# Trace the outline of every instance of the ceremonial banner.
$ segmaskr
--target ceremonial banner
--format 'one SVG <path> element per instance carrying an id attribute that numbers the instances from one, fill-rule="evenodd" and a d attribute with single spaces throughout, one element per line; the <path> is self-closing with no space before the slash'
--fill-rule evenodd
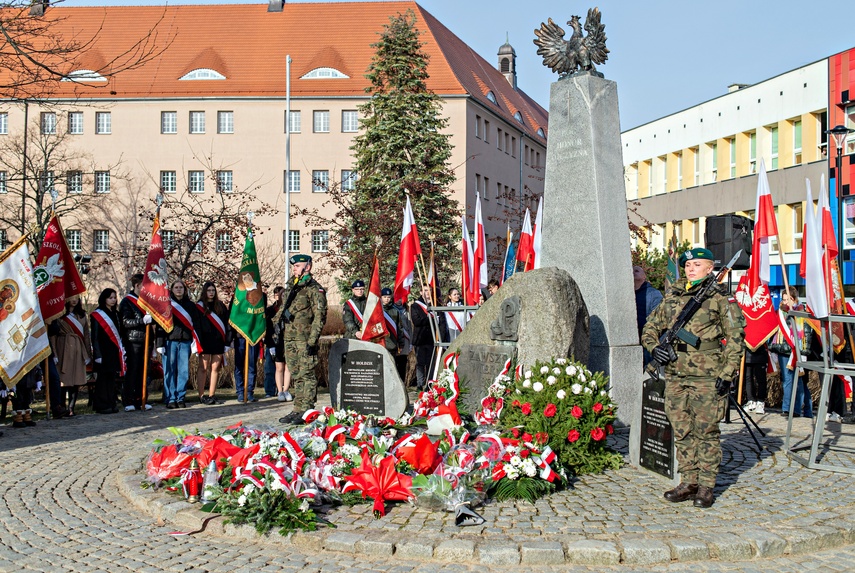
<path id="1" fill-rule="evenodd" d="M 476 304 L 478 300 L 471 301 L 471 285 L 473 281 L 473 259 L 471 243 L 470 244 L 468 229 L 466 222 L 466 214 L 462 215 L 462 288 L 462 294 L 467 305 Z M 438 301 L 434 301 L 435 306 Z"/>
<path id="2" fill-rule="evenodd" d="M 750 287 L 750 282 L 748 276 L 750 270 L 739 281 L 735 294 L 735 298 L 743 313 L 746 322 L 745 333 L 745 344 L 752 351 L 763 345 L 777 330 L 779 326 L 778 318 L 772 302 L 768 287 L 762 283 L 752 291 Z"/>
<path id="3" fill-rule="evenodd" d="M 478 193 L 476 197 L 474 250 L 473 253 L 472 282 L 470 286 L 472 304 L 478 304 L 481 289 L 487 287 L 489 278 L 488 277 L 487 249 L 482 214 L 480 196 Z"/>
<path id="4" fill-rule="evenodd" d="M 45 322 L 49 322 L 63 315 L 65 311 L 65 302 L 67 298 L 85 293 L 86 289 L 67 244 L 57 214 L 53 213 L 46 229 L 42 245 L 36 258 L 36 263 L 33 273 L 40 306 L 41 314 Z"/>
<path id="5" fill-rule="evenodd" d="M 153 231 L 140 290 L 137 303 L 141 310 L 149 313 L 155 321 L 167 332 L 171 332 L 173 328 L 172 308 L 167 273 L 167 266 L 163 246 L 158 207 L 153 224 Z"/>
<path id="6" fill-rule="evenodd" d="M 0 255 L 0 377 L 8 388 L 13 388 L 21 378 L 50 354 L 50 348 L 46 328 L 42 316 L 25 235 Z"/>
<path id="7" fill-rule="evenodd" d="M 829 306 L 823 271 L 823 263 L 821 229 L 818 224 L 814 209 L 810 181 L 806 179 L 807 204 L 804 215 L 804 225 L 802 251 L 802 263 L 800 267 L 800 274 L 805 280 L 806 301 L 809 311 L 817 318 L 827 317 L 829 313 Z"/>
<path id="8" fill-rule="evenodd" d="M 513 234 L 510 229 L 508 224 L 507 235 L 506 252 L 504 258 L 503 271 L 500 277 L 500 285 L 514 274 L 516 263 L 515 251 L 513 241 Z"/>
<path id="9" fill-rule="evenodd" d="M 369 291 L 366 302 L 365 311 L 363 315 L 365 318 L 363 329 L 357 336 L 362 340 L 368 342 L 374 341 L 383 344 L 383 338 L 388 335 L 388 331 L 385 325 L 383 307 L 380 301 L 381 292 L 379 272 L 379 260 L 375 257 L 373 271 L 369 287 Z"/>
<path id="10" fill-rule="evenodd" d="M 266 328 L 264 298 L 261 289 L 260 276 L 253 233 L 251 227 L 247 234 L 241 267 L 235 288 L 229 323 L 233 326 L 238 333 L 248 340 L 248 345 L 255 345 L 263 338 Z"/>
<path id="11" fill-rule="evenodd" d="M 413 283 L 416 258 L 421 254 L 420 244 L 409 197 L 408 195 L 404 212 L 401 242 L 400 241 L 398 264 L 394 286 L 393 300 L 404 304 L 407 300 Z"/>
<path id="12" fill-rule="evenodd" d="M 823 256 L 822 263 L 823 273 L 830 313 L 835 314 L 845 314 L 842 280 L 837 258 L 839 252 L 829 206 L 828 195 L 824 173 L 821 177 L 821 188 L 817 211 L 817 218 L 821 229 Z M 834 322 L 831 325 L 831 336 L 834 352 L 840 352 L 845 344 L 844 323 Z"/>

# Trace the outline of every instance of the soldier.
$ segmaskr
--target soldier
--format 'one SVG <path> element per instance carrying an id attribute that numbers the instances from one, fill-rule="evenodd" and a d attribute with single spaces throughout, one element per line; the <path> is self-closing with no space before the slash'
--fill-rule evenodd
<path id="1" fill-rule="evenodd" d="M 357 279 L 352 284 L 352 290 L 353 296 L 343 304 L 342 318 L 345 326 L 345 333 L 344 337 L 354 339 L 361 330 L 363 323 L 363 314 L 366 306 L 365 285 L 364 281 Z"/>
<path id="2" fill-rule="evenodd" d="M 280 424 L 296 424 L 302 420 L 301 412 L 314 407 L 317 394 L 317 381 L 315 370 L 318 360 L 319 339 L 326 321 L 327 305 L 325 289 L 311 276 L 312 258 L 304 254 L 297 254 L 290 257 L 291 269 L 291 278 L 286 288 L 285 299 L 273 319 L 274 324 L 279 324 L 279 334 L 284 342 L 285 362 L 290 368 L 294 400 L 292 413 L 279 419 Z"/>
<path id="3" fill-rule="evenodd" d="M 713 269 L 713 254 L 705 248 L 696 248 L 684 253 L 685 276 L 674 284 L 663 300 L 650 316 L 642 331 L 641 343 L 660 364 L 664 364 L 666 373 L 665 408 L 673 429 L 678 462 L 682 480 L 678 486 L 663 495 L 669 502 L 681 502 L 693 498 L 695 507 L 709 508 L 714 502 L 713 490 L 721 457 L 719 421 L 724 417 L 731 382 L 738 371 L 744 347 L 744 318 L 736 306 L 730 303 L 722 290 L 716 287 L 686 325 L 685 330 L 701 339 L 697 349 L 682 342 L 675 345 L 676 360 L 671 362 L 671 350 L 659 342 L 659 334 L 671 327 L 683 307 L 697 291 Z"/>

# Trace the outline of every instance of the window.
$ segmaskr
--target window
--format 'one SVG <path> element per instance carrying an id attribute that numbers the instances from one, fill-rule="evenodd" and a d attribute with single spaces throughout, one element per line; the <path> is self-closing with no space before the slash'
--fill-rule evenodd
<path id="1" fill-rule="evenodd" d="M 70 251 L 74 252 L 78 252 L 82 250 L 82 231 L 78 229 L 67 229 L 65 233 L 67 243 Z"/>
<path id="2" fill-rule="evenodd" d="M 218 120 L 217 129 L 218 134 L 230 134 L 234 133 L 234 111 L 218 111 L 217 115 Z"/>
<path id="3" fill-rule="evenodd" d="M 497 100 L 495 95 L 492 91 L 488 91 L 486 95 L 486 98 L 491 102 L 495 104 L 497 104 Z"/>
<path id="4" fill-rule="evenodd" d="M 201 253 L 203 249 L 203 238 L 202 234 L 198 231 L 194 231 L 188 234 L 188 245 L 193 253 Z"/>
<path id="5" fill-rule="evenodd" d="M 60 81 L 83 82 L 90 82 L 94 81 L 101 82 L 106 82 L 107 80 L 105 77 L 93 70 L 83 69 L 79 69 L 71 72 Z"/>
<path id="6" fill-rule="evenodd" d="M 694 168 L 693 185 L 697 187 L 700 183 L 700 157 L 699 148 L 694 148 L 690 151 L 692 151 L 694 163 Z"/>
<path id="7" fill-rule="evenodd" d="M 482 119 L 480 116 L 476 115 L 475 122 L 475 130 L 474 134 L 476 138 L 481 138 L 481 127 Z"/>
<path id="8" fill-rule="evenodd" d="M 188 175 L 189 191 L 192 193 L 204 193 L 205 187 L 205 175 L 204 171 L 189 171 Z"/>
<path id="9" fill-rule="evenodd" d="M 845 126 L 850 129 L 855 130 L 855 105 L 851 105 L 845 108 Z M 846 154 L 850 154 L 855 153 L 855 132 L 849 134 L 846 143 Z M 8 133 L 2 126 L 6 124 L 2 117 L 4 114 L 0 114 L 0 133 Z"/>
<path id="10" fill-rule="evenodd" d="M 41 134 L 56 134 L 56 114 L 52 112 L 41 112 L 41 119 L 40 123 L 41 127 Z"/>
<path id="11" fill-rule="evenodd" d="M 794 165 L 800 164 L 802 161 L 802 124 L 801 120 L 798 120 L 793 123 L 794 141 L 793 161 Z"/>
<path id="12" fill-rule="evenodd" d="M 345 110 L 346 111 L 342 111 L 342 132 L 357 132 L 359 127 L 358 124 L 358 112 Z"/>
<path id="13" fill-rule="evenodd" d="M 778 160 L 779 146 L 778 127 L 774 126 L 770 128 L 771 144 L 771 169 L 778 169 Z"/>
<path id="14" fill-rule="evenodd" d="M 39 179 L 39 186 L 41 191 L 45 193 L 50 193 L 55 191 L 55 180 L 53 171 L 45 171 L 41 173 Z"/>
<path id="15" fill-rule="evenodd" d="M 83 191 L 83 176 L 82 171 L 69 171 L 67 174 L 67 193 L 72 194 L 81 194 Z"/>
<path id="16" fill-rule="evenodd" d="M 110 171 L 95 171 L 95 192 L 103 194 L 110 193 L 111 188 Z"/>
<path id="17" fill-rule="evenodd" d="M 319 193 L 326 193 L 329 185 L 329 172 L 326 170 L 312 170 L 312 191 Z"/>
<path id="18" fill-rule="evenodd" d="M 718 162 L 718 155 L 717 142 L 713 142 L 711 147 L 712 159 L 712 182 L 717 182 Z"/>
<path id="19" fill-rule="evenodd" d="M 502 132 L 501 128 L 497 128 L 497 142 L 496 140 L 497 145 L 497 149 L 501 151 L 503 142 Z"/>
<path id="20" fill-rule="evenodd" d="M 230 170 L 221 170 L 216 172 L 217 186 L 217 191 L 221 193 L 231 193 L 233 190 L 233 172 Z"/>
<path id="21" fill-rule="evenodd" d="M 293 170 L 286 173 L 286 183 L 289 187 L 289 191 L 292 193 L 299 193 L 301 189 L 301 179 L 299 170 Z"/>
<path id="22" fill-rule="evenodd" d="M 301 113 L 298 109 L 297 111 L 290 111 L 290 133 L 301 133 Z M 285 128 L 287 133 L 288 126 L 286 124 Z M 287 116 L 286 121 L 287 123 Z"/>
<path id="23" fill-rule="evenodd" d="M 100 253 L 109 252 L 109 230 L 95 230 L 93 238 L 93 251 Z"/>
<path id="24" fill-rule="evenodd" d="M 489 186 L 489 178 L 485 176 L 483 178 L 483 188 L 481 192 L 482 197 L 487 197 L 487 194 Z"/>
<path id="25" fill-rule="evenodd" d="M 349 192 L 355 190 L 355 183 L 357 179 L 357 175 L 356 171 L 350 170 L 342 170 L 341 175 L 341 187 L 342 191 Z"/>
<path id="26" fill-rule="evenodd" d="M 793 225 L 792 231 L 793 233 L 793 250 L 798 251 L 802 249 L 803 230 L 804 226 L 803 211 L 803 207 L 801 203 L 796 203 L 792 205 Z"/>
<path id="27" fill-rule="evenodd" d="M 224 75 L 212 69 L 204 68 L 200 68 L 191 71 L 178 79 L 180 80 L 225 80 L 226 78 Z"/>
<path id="28" fill-rule="evenodd" d="M 693 246 L 701 245 L 700 228 L 700 224 L 699 219 L 693 219 L 689 221 L 691 229 L 691 239 Z"/>
<path id="29" fill-rule="evenodd" d="M 329 118 L 329 111 L 313 111 L 313 131 L 316 133 L 328 133 L 330 129 Z"/>
<path id="30" fill-rule="evenodd" d="M 504 145 L 504 151 L 507 155 L 510 151 L 510 134 L 507 132 L 505 132 L 504 135 L 505 140 Z"/>
<path id="31" fill-rule="evenodd" d="M 216 236 L 216 252 L 227 252 L 231 250 L 232 244 L 232 240 L 231 233 L 227 231 L 219 231 Z"/>
<path id="32" fill-rule="evenodd" d="M 160 171 L 160 185 L 162 193 L 177 193 L 177 173 L 174 171 Z"/>
<path id="33" fill-rule="evenodd" d="M 8 112 L 0 112 L 0 134 L 4 135 L 8 135 Z"/>
<path id="34" fill-rule="evenodd" d="M 730 177 L 735 179 L 736 175 L 736 138 L 732 138 L 728 140 L 729 144 L 730 162 Z"/>
<path id="35" fill-rule="evenodd" d="M 544 128 L 538 128 L 536 132 L 536 134 L 540 137 L 545 139 L 545 133 L 543 129 Z"/>
<path id="36" fill-rule="evenodd" d="M 177 117 L 177 111 L 165 111 L 161 113 L 161 134 L 178 134 Z"/>
<path id="37" fill-rule="evenodd" d="M 174 249 L 176 242 L 176 232 L 173 230 L 161 230 L 161 234 L 163 247 L 164 251 L 168 253 Z"/>
<path id="38" fill-rule="evenodd" d="M 83 112 L 68 112 L 68 133 L 73 135 L 80 134 L 84 134 Z"/>
<path id="39" fill-rule="evenodd" d="M 514 113 L 514 118 L 518 123 L 523 124 L 524 124 L 523 118 L 520 112 L 518 111 Z"/>
<path id="40" fill-rule="evenodd" d="M 190 127 L 190 134 L 205 134 L 205 111 L 191 111 L 189 115 Z"/>
<path id="41" fill-rule="evenodd" d="M 515 152 L 517 145 L 517 141 L 516 137 L 511 137 L 510 153 L 512 157 L 516 157 Z"/>
<path id="42" fill-rule="evenodd" d="M 523 154 L 524 162 L 527 166 L 529 163 L 529 147 L 526 145 L 524 145 L 524 152 Z"/>
<path id="43" fill-rule="evenodd" d="M 320 253 L 324 253 L 328 251 L 329 234 L 329 230 L 312 230 L 312 252 Z"/>
<path id="44" fill-rule="evenodd" d="M 661 156 L 658 161 L 659 167 L 659 173 L 658 177 L 660 185 L 659 190 L 663 194 L 667 192 L 667 156 Z"/>
<path id="45" fill-rule="evenodd" d="M 321 67 L 312 70 L 299 78 L 302 79 L 347 79 L 350 77 L 336 69 L 327 67 Z"/>
<path id="46" fill-rule="evenodd" d="M 677 164 L 676 168 L 677 170 L 677 189 L 683 189 L 682 179 L 683 179 L 682 172 L 683 174 L 683 157 L 682 153 L 676 154 Z"/>
<path id="47" fill-rule="evenodd" d="M 7 179 L 7 171 L 3 170 L 4 171 L 0 171 L 0 194 L 8 194 Z"/>
<path id="48" fill-rule="evenodd" d="M 536 159 L 534 166 L 538 168 L 542 167 L 541 162 L 541 155 L 539 151 L 535 153 Z"/>
<path id="49" fill-rule="evenodd" d="M 476 194 L 480 192 L 481 186 L 481 175 L 476 173 L 475 176 L 475 190 Z"/>
<path id="50" fill-rule="evenodd" d="M 495 197 L 497 200 L 500 199 L 502 191 L 502 184 L 499 182 L 496 183 L 496 188 Z M 485 198 L 486 200 L 486 196 L 485 194 Z"/>
<path id="51" fill-rule="evenodd" d="M 290 240 L 287 245 L 287 252 L 300 252 L 300 230 L 289 230 Z M 283 253 L 286 249 L 285 240 L 285 231 L 283 231 Z"/>
<path id="52" fill-rule="evenodd" d="M 484 123 L 484 129 L 483 134 L 485 143 L 489 143 L 490 123 L 489 121 L 485 120 Z"/>
<path id="53" fill-rule="evenodd" d="M 111 112 L 96 112 L 96 126 L 95 130 L 96 134 L 111 134 Z"/>

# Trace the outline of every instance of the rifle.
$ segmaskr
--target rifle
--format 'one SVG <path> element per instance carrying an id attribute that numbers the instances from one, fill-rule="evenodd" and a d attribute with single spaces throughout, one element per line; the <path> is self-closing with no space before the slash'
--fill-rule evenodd
<path id="1" fill-rule="evenodd" d="M 716 275 L 709 275 L 703 282 L 698 290 L 685 305 L 671 327 L 660 336 L 658 343 L 667 345 L 670 354 L 669 363 L 678 360 L 673 344 L 678 340 L 698 349 L 701 340 L 695 335 L 685 330 L 686 325 L 700 308 L 712 290 L 725 279 L 742 252 L 741 248 L 734 256 L 728 264 L 723 267 Z M 659 379 L 658 371 L 662 365 L 654 358 L 648 364 L 647 370 L 653 379 Z"/>

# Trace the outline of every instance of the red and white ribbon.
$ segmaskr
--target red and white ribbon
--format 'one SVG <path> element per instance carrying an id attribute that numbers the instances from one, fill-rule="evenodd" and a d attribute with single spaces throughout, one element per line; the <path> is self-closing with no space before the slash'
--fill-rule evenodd
<path id="1" fill-rule="evenodd" d="M 73 333 L 81 339 L 85 338 L 84 337 L 83 325 L 80 322 L 74 315 L 70 314 L 65 314 L 62 318 L 65 322 L 71 329 Z"/>
<path id="2" fill-rule="evenodd" d="M 348 299 L 345 304 L 347 304 L 357 321 L 359 326 L 361 327 L 364 321 L 362 312 L 360 312 L 356 304 L 352 299 Z"/>
<path id="3" fill-rule="evenodd" d="M 127 370 L 125 354 L 125 350 L 122 344 L 118 329 L 108 314 L 101 309 L 96 309 L 91 315 L 106 333 L 108 337 L 118 349 L 120 360 L 120 375 L 125 375 Z"/>
<path id="4" fill-rule="evenodd" d="M 186 329 L 190 331 L 192 338 L 191 350 L 193 354 L 198 354 L 202 348 L 201 343 L 194 328 L 193 320 L 189 313 L 176 301 L 172 300 L 173 317 L 178 319 Z"/>
<path id="5" fill-rule="evenodd" d="M 205 315 L 219 333 L 224 342 L 226 338 L 226 331 L 225 326 L 222 320 L 216 313 L 212 311 L 208 312 L 208 310 L 202 301 L 198 301 L 197 304 L 201 312 L 205 314 Z"/>

